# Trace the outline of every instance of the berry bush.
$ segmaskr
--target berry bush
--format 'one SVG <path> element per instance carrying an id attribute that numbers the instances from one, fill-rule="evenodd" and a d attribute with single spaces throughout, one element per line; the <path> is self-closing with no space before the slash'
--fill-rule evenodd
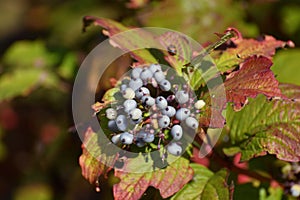
<path id="1" fill-rule="evenodd" d="M 149 49 L 129 51 L 132 61 L 129 71 L 118 80 L 111 77 L 112 89 L 108 90 L 101 99 L 92 106 L 98 121 L 101 126 L 101 130 L 90 127 L 86 129 L 83 144 L 83 152 L 79 159 L 83 176 L 100 191 L 102 178 L 114 181 L 113 194 L 115 199 L 147 199 L 151 198 L 184 199 L 239 199 L 244 196 L 243 191 L 256 187 L 260 187 L 258 198 L 263 199 L 299 198 L 300 194 L 297 167 L 295 163 L 299 162 L 299 127 L 299 87 L 295 85 L 279 83 L 271 69 L 273 57 L 277 49 L 293 47 L 293 42 L 276 40 L 274 37 L 266 35 L 260 40 L 243 38 L 242 34 L 234 28 L 228 28 L 224 33 L 218 34 L 219 38 L 216 42 L 206 44 L 202 50 L 194 51 L 185 37 L 170 31 L 166 31 L 155 37 L 143 32 L 133 35 L 134 39 L 120 36 L 118 34 L 131 29 L 119 23 L 104 18 L 84 17 L 84 28 L 92 24 L 103 28 L 103 33 L 107 35 L 111 43 L 122 50 L 129 49 L 138 41 L 159 42 L 163 47 L 158 55 Z M 188 62 L 179 55 L 183 53 L 192 59 Z M 214 67 L 219 70 L 213 73 Z M 106 150 L 115 147 L 111 152 Z M 222 80 L 216 82 L 218 76 Z M 269 170 L 270 165 L 275 172 Z"/>

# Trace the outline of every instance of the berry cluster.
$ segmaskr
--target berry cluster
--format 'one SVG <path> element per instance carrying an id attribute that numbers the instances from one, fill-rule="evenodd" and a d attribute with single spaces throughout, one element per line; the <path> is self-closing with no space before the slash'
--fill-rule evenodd
<path id="1" fill-rule="evenodd" d="M 167 151 L 171 154 L 175 155 L 179 155 L 183 152 L 182 144 L 183 136 L 190 132 L 194 133 L 198 128 L 199 124 L 197 119 L 201 109 L 206 103 L 202 100 L 197 100 L 190 88 L 184 82 L 183 78 L 175 77 L 175 72 L 168 69 L 163 70 L 160 64 L 151 64 L 151 65 L 133 69 L 129 76 L 124 77 L 118 86 L 120 90 L 119 95 L 118 102 L 111 107 L 106 109 L 105 113 L 108 120 L 108 127 L 113 133 L 111 140 L 114 144 L 126 146 L 135 145 L 140 148 L 150 144 L 155 145 L 159 150 L 162 146 L 166 146 Z"/>

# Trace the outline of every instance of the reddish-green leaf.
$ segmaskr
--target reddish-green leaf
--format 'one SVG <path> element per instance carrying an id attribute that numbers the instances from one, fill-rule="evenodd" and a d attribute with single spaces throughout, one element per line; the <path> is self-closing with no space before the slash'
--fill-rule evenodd
<path id="1" fill-rule="evenodd" d="M 158 39 L 161 44 L 166 51 L 165 59 L 173 66 L 179 75 L 181 75 L 183 66 L 191 61 L 192 55 L 192 48 L 191 41 L 183 35 L 180 34 L 175 32 L 167 32 L 163 34 L 158 38 Z"/>
<path id="2" fill-rule="evenodd" d="M 231 47 L 221 51 L 221 55 L 219 57 L 220 51 L 216 51 L 213 55 L 217 64 L 218 68 L 223 72 L 233 69 L 237 65 L 244 61 L 247 57 L 255 55 L 260 56 L 264 56 L 270 59 L 274 55 L 277 48 L 282 48 L 287 46 L 294 47 L 293 42 L 289 41 L 286 42 L 278 40 L 271 36 L 266 35 L 263 40 L 247 39 L 240 37 L 236 39 L 232 39 L 231 42 L 232 42 Z"/>
<path id="3" fill-rule="evenodd" d="M 252 99 L 249 104 L 243 110 L 236 112 L 229 108 L 227 111 L 227 124 L 230 131 L 230 137 L 233 144 L 239 144 L 242 154 L 242 160 L 247 160 L 255 156 L 259 156 L 264 154 L 267 152 L 271 154 L 275 154 L 277 158 L 288 161 L 296 162 L 300 161 L 300 113 L 300 87 L 292 85 L 282 85 L 281 87 L 283 94 L 292 99 L 275 100 L 269 101 L 263 96 L 259 96 L 255 99 Z"/>
<path id="4" fill-rule="evenodd" d="M 240 110 L 244 106 L 246 102 L 248 97 L 255 98 L 259 94 L 263 94 L 268 97 L 282 97 L 281 91 L 278 87 L 278 82 L 275 78 L 273 73 L 270 69 L 272 62 L 271 60 L 265 57 L 261 56 L 257 57 L 258 56 L 253 56 L 248 58 L 245 62 L 241 64 L 239 70 L 228 75 L 225 82 L 226 94 L 229 102 L 233 102 L 235 110 Z"/>
<path id="5" fill-rule="evenodd" d="M 96 183 L 95 182 L 101 174 L 106 174 L 111 168 L 114 164 L 117 157 L 117 154 L 109 154 L 102 153 L 101 148 L 104 148 L 104 146 L 100 146 L 98 142 L 98 135 L 90 128 L 88 128 L 85 134 L 85 138 L 83 142 L 82 147 L 83 152 L 79 159 L 79 163 L 81 167 L 82 171 L 82 175 L 92 184 Z"/>
<path id="6" fill-rule="evenodd" d="M 115 176 L 121 180 L 118 184 L 114 185 L 113 192 L 114 190 L 114 196 L 116 200 L 118 199 L 123 200 L 123 199 L 130 200 L 136 200 L 140 198 L 149 186 L 152 186 L 159 189 L 160 193 L 163 198 L 169 197 L 178 191 L 188 182 L 192 179 L 193 174 L 193 170 L 189 166 L 189 162 L 187 159 L 180 157 L 164 169 L 158 169 L 154 171 L 139 173 L 139 170 L 135 171 L 129 170 L 132 172 L 125 172 L 122 170 L 115 169 Z M 124 167 L 127 168 L 130 163 L 126 163 Z M 135 162 L 132 158 L 130 162 Z M 150 170 L 152 165 L 147 165 L 150 166 Z"/>
<path id="7" fill-rule="evenodd" d="M 227 184 L 227 178 L 228 172 L 225 170 L 221 170 L 216 173 L 215 174 L 205 167 L 201 165 L 191 163 L 193 164 L 189 165 L 193 168 L 195 174 L 193 180 L 186 185 L 177 193 L 172 197 L 172 200 L 190 199 L 194 199 L 207 200 L 207 199 L 214 200 L 227 200 L 231 199 L 231 193 L 230 189 Z"/>
<path id="8" fill-rule="evenodd" d="M 157 62 L 156 60 L 146 48 L 150 48 L 157 43 L 152 34 L 142 29 L 137 29 L 134 31 L 124 33 L 126 31 L 133 30 L 115 21 L 109 19 L 92 17 L 93 16 L 86 16 L 83 20 L 84 25 L 83 29 L 84 29 L 91 24 L 105 28 L 104 34 L 110 37 L 110 41 L 112 45 L 117 47 L 125 51 L 130 51 L 131 56 L 135 59 L 140 63 L 153 63 Z M 124 34 L 118 34 L 122 32 Z"/>

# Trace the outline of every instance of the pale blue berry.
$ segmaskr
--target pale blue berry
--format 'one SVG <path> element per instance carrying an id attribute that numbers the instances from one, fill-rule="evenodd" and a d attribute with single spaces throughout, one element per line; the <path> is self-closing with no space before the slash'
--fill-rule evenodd
<path id="1" fill-rule="evenodd" d="M 167 115 L 169 117 L 173 117 L 176 113 L 176 109 L 175 108 L 171 106 L 167 106 L 166 108 L 162 110 L 162 114 Z"/>
<path id="2" fill-rule="evenodd" d="M 177 111 L 175 116 L 177 120 L 178 119 L 179 121 L 183 121 L 184 120 L 188 117 L 189 117 L 190 114 L 190 110 L 186 108 L 181 108 L 178 110 Z"/>
<path id="3" fill-rule="evenodd" d="M 161 81 L 165 80 L 165 76 L 163 72 L 159 70 L 157 70 L 153 75 L 154 79 L 158 82 L 157 83 L 163 82 Z"/>
<path id="4" fill-rule="evenodd" d="M 178 90 L 175 94 L 175 98 L 178 103 L 181 104 L 187 103 L 189 99 L 189 95 L 187 91 L 181 90 L 179 92 Z"/>
<path id="5" fill-rule="evenodd" d="M 139 108 L 135 108 L 133 109 L 129 112 L 130 119 L 131 118 L 133 120 L 139 120 L 142 116 L 142 112 Z"/>
<path id="6" fill-rule="evenodd" d="M 162 115 L 158 120 L 158 126 L 161 128 L 167 128 L 169 126 L 170 122 L 170 118 L 168 116 L 164 115 Z"/>
<path id="7" fill-rule="evenodd" d="M 120 142 L 120 138 L 121 134 L 116 134 L 118 135 L 114 135 L 111 139 L 111 140 L 114 144 L 118 144 Z"/>
<path id="8" fill-rule="evenodd" d="M 140 76 L 140 77 L 143 81 L 147 81 L 153 77 L 153 73 L 149 70 L 150 69 L 144 68 L 141 73 Z"/>
<path id="9" fill-rule="evenodd" d="M 119 130 L 121 131 L 125 131 L 128 125 L 128 123 L 127 119 L 125 115 L 119 115 L 116 119 L 116 124 Z"/>
<path id="10" fill-rule="evenodd" d="M 148 106 L 153 106 L 155 103 L 155 99 L 153 97 L 149 96 L 143 96 L 141 99 L 142 103 Z"/>
<path id="11" fill-rule="evenodd" d="M 161 109 L 165 109 L 168 105 L 168 103 L 166 99 L 162 96 L 158 96 L 155 100 L 155 102 L 158 108 Z"/>
<path id="12" fill-rule="evenodd" d="M 139 88 L 139 89 L 135 91 L 135 94 L 136 98 L 141 99 L 143 96 L 150 95 L 150 93 L 149 89 L 145 87 L 143 87 Z"/>
<path id="13" fill-rule="evenodd" d="M 179 125 L 174 125 L 171 129 L 171 134 L 174 140 L 178 141 L 179 140 L 182 138 L 183 132 L 182 127 Z"/>
<path id="14" fill-rule="evenodd" d="M 113 132 L 118 132 L 119 130 L 115 120 L 109 120 L 108 123 L 108 128 Z"/>
<path id="15" fill-rule="evenodd" d="M 158 64 L 152 64 L 149 66 L 149 70 L 153 73 L 154 73 L 158 70 L 162 71 L 161 70 L 161 66 Z"/>
<path id="16" fill-rule="evenodd" d="M 133 68 L 131 72 L 131 77 L 132 79 L 136 79 L 140 78 L 140 73 L 142 72 L 142 68 Z"/>
<path id="17" fill-rule="evenodd" d="M 135 100 L 129 99 L 127 100 L 126 100 L 123 102 L 124 110 L 127 114 L 128 113 L 133 109 L 137 107 L 137 102 Z"/>
<path id="18" fill-rule="evenodd" d="M 139 78 L 135 79 L 131 79 L 129 83 L 129 87 L 131 88 L 135 91 L 141 87 L 143 86 L 143 81 Z"/>
<path id="19" fill-rule="evenodd" d="M 133 138 L 133 135 L 127 132 L 125 132 L 120 135 L 120 140 L 123 144 L 128 145 L 132 144 L 134 136 Z"/>
<path id="20" fill-rule="evenodd" d="M 155 138 L 154 134 L 150 133 L 147 133 L 145 137 L 143 139 L 144 142 L 149 143 L 153 142 Z"/>
<path id="21" fill-rule="evenodd" d="M 159 84 L 159 86 L 162 91 L 169 91 L 171 88 L 171 83 L 167 80 L 166 79 L 162 80 Z"/>
<path id="22" fill-rule="evenodd" d="M 198 121 L 193 117 L 187 117 L 185 120 L 186 125 L 191 128 L 193 129 L 197 129 L 199 125 Z"/>
<path id="23" fill-rule="evenodd" d="M 182 147 L 177 144 L 178 143 L 170 143 L 167 147 L 167 151 L 171 154 L 177 156 L 179 156 L 182 152 Z"/>

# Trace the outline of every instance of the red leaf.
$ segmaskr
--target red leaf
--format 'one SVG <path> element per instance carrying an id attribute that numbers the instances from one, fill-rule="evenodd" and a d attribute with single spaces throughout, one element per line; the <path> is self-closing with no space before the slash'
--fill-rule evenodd
<path id="1" fill-rule="evenodd" d="M 187 183 L 192 179 L 193 175 L 193 170 L 189 165 L 189 161 L 184 158 L 179 158 L 166 168 L 164 169 L 160 169 L 150 172 L 139 173 L 137 172 L 125 172 L 122 170 L 115 169 L 115 176 L 122 180 L 117 184 L 115 184 L 113 188 L 115 200 L 121 199 L 132 200 L 136 200 L 140 198 L 149 186 L 152 186 L 159 189 L 160 193 L 163 198 L 169 197 L 174 194 L 178 191 Z"/>
<path id="2" fill-rule="evenodd" d="M 267 58 L 262 56 L 258 57 L 253 55 L 252 57 L 248 58 L 245 62 L 241 64 L 239 70 L 230 74 L 226 79 L 225 84 L 227 98 L 229 102 L 234 102 L 234 110 L 240 110 L 246 103 L 248 97 L 255 98 L 259 94 L 263 94 L 269 98 L 274 97 L 283 97 L 279 88 L 278 87 L 278 82 L 275 78 L 273 73 L 270 69 L 272 62 L 271 60 Z"/>
<path id="3" fill-rule="evenodd" d="M 276 40 L 273 36 L 265 35 L 263 40 L 245 39 L 240 35 L 238 38 L 232 39 L 227 48 L 221 51 L 221 56 L 219 55 L 220 51 L 216 51 L 214 56 L 218 67 L 223 72 L 233 69 L 234 67 L 242 62 L 249 57 L 255 55 L 260 56 L 264 56 L 270 59 L 275 53 L 276 49 L 280 48 L 289 47 L 295 47 L 292 41 L 283 42 L 285 41 Z"/>
<path id="4" fill-rule="evenodd" d="M 81 167 L 83 177 L 87 179 L 91 184 L 94 184 L 97 180 L 100 175 L 105 174 L 109 171 L 111 170 L 111 165 L 112 167 L 115 162 L 117 157 L 117 155 L 108 155 L 103 153 L 102 155 L 101 151 L 101 147 L 99 146 L 98 139 L 98 135 L 90 128 L 88 128 L 85 134 L 85 138 L 83 142 L 82 147 L 83 152 L 79 159 L 79 163 Z"/>

